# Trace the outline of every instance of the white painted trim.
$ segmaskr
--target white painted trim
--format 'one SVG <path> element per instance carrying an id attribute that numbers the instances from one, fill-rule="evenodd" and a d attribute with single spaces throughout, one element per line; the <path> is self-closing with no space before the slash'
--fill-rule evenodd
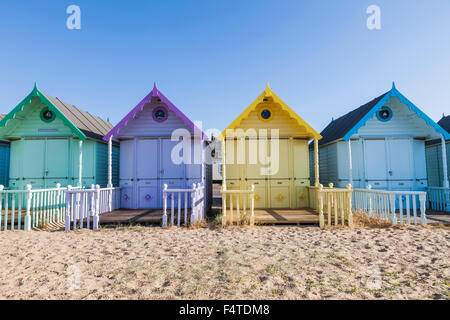
<path id="1" fill-rule="evenodd" d="M 442 156 L 443 168 L 443 187 L 445 188 L 449 188 L 448 174 L 447 159 L 446 147 L 446 143 L 445 139 L 443 135 L 441 135 Z"/>
<path id="2" fill-rule="evenodd" d="M 83 148 L 83 142 L 81 139 L 79 142 L 79 178 L 79 187 L 82 187 L 82 166 Z"/>
<path id="3" fill-rule="evenodd" d="M 348 142 L 347 140 L 348 154 L 348 169 L 349 183 L 352 187 L 353 185 L 353 174 L 352 155 L 351 144 L 351 140 L 349 140 Z"/>

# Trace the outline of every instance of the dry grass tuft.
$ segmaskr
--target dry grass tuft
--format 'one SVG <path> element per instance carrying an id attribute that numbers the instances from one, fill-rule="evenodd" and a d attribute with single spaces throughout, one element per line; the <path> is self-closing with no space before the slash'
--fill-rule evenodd
<path id="1" fill-rule="evenodd" d="M 371 217 L 366 214 L 367 213 L 361 212 L 354 212 L 353 215 L 353 219 L 354 227 L 359 228 L 389 228 L 395 226 L 390 222 L 382 219 L 378 217 Z"/>

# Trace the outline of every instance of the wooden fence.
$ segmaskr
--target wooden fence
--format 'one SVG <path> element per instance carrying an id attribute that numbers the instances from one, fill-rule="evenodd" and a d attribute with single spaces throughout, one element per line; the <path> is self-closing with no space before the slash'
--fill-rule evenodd
<path id="1" fill-rule="evenodd" d="M 353 204 L 354 210 L 365 212 L 368 216 L 372 217 L 374 216 L 396 224 L 400 221 L 400 223 L 404 223 L 411 224 L 411 219 L 413 219 L 414 224 L 418 224 L 418 211 L 420 211 L 420 218 L 421 224 L 426 224 L 426 192 L 408 191 L 396 191 L 372 190 L 370 184 L 367 189 L 353 189 Z"/>
<path id="2" fill-rule="evenodd" d="M 318 187 L 308 187 L 309 195 L 310 207 L 318 211 L 319 213 L 319 221 L 321 229 L 325 227 L 326 222 L 328 226 L 335 225 L 344 225 L 347 223 L 348 227 L 353 227 L 352 202 L 352 190 L 349 184 L 346 189 L 335 188 L 331 182 L 328 188 L 324 188 L 322 184 Z"/>
<path id="3" fill-rule="evenodd" d="M 64 221 L 66 204 L 65 199 L 65 192 L 67 188 L 62 188 L 60 184 L 56 184 L 56 188 L 40 189 L 32 189 L 32 185 L 27 185 L 26 190 L 6 190 L 0 184 L 0 230 L 23 230 L 28 231 L 34 228 L 41 228 L 53 223 L 58 223 Z"/>
<path id="4" fill-rule="evenodd" d="M 256 186 L 252 185 L 250 190 L 227 190 L 226 188 L 222 188 L 222 225 L 227 225 L 228 224 L 233 225 L 234 223 L 239 224 L 243 222 L 248 222 L 252 227 L 255 221 L 254 210 L 254 205 L 255 187 Z M 236 218 L 234 215 L 234 208 L 236 208 Z M 242 210 L 242 216 L 241 213 L 241 208 Z"/>
<path id="5" fill-rule="evenodd" d="M 168 208 L 168 200 L 170 200 L 170 215 L 171 213 L 170 222 L 172 226 L 174 226 L 175 212 L 175 200 L 177 203 L 177 226 L 180 227 L 181 223 L 182 210 L 184 207 L 184 225 L 187 226 L 189 221 L 188 216 L 188 209 L 191 208 L 190 224 L 192 225 L 199 221 L 204 221 L 206 213 L 206 197 L 205 186 L 199 183 L 197 184 L 193 184 L 191 189 L 168 189 L 167 183 L 163 187 L 163 211 L 162 226 L 167 228 L 168 222 L 167 210 Z"/>
<path id="6" fill-rule="evenodd" d="M 433 210 L 437 211 L 450 212 L 450 188 L 436 187 L 428 187 L 427 190 L 427 207 Z"/>
<path id="7" fill-rule="evenodd" d="M 120 208 L 120 188 L 116 188 L 110 187 L 101 189 L 99 185 L 92 185 L 90 189 L 77 190 L 69 186 L 66 192 L 66 200 L 65 230 L 76 230 L 77 226 L 81 229 L 85 227 L 88 229 L 98 230 L 99 216 L 104 213 L 113 211 Z"/>

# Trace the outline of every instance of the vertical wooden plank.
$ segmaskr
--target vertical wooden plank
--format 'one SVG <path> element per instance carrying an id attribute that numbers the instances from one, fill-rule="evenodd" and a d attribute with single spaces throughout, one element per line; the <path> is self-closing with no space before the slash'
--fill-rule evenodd
<path id="1" fill-rule="evenodd" d="M 233 211 L 233 194 L 230 193 L 230 222 L 232 226 L 234 222 Z"/>
<path id="2" fill-rule="evenodd" d="M 6 195 L 5 200 L 5 210 L 4 221 L 5 219 L 4 224 L 4 228 L 5 232 L 7 230 L 8 218 L 9 201 L 9 193 L 4 194 Z"/>
<path id="3" fill-rule="evenodd" d="M 2 225 L 3 209 L 3 199 L 6 194 L 2 191 L 4 191 L 4 186 L 2 185 L 0 185 L 0 230 Z"/>
<path id="4" fill-rule="evenodd" d="M 347 212 L 348 220 L 348 226 L 351 228 L 353 228 L 353 222 L 352 203 L 352 190 L 351 192 L 352 186 L 350 185 L 351 184 L 347 185 L 347 206 L 348 214 Z"/>
<path id="5" fill-rule="evenodd" d="M 419 197 L 420 204 L 421 218 L 421 223 L 422 225 L 426 225 L 427 224 L 426 213 L 426 205 L 425 203 L 426 199 L 426 195 L 424 194 L 420 194 Z"/>
<path id="6" fill-rule="evenodd" d="M 406 205 L 407 221 L 408 225 L 411 224 L 410 209 L 410 196 L 409 194 L 405 196 Z"/>
<path id="7" fill-rule="evenodd" d="M 237 199 L 236 211 L 236 215 L 237 225 L 239 225 L 241 221 L 240 212 L 240 193 L 237 193 L 236 197 Z"/>
<path id="8" fill-rule="evenodd" d="M 69 231 L 70 230 L 71 214 L 71 208 L 72 194 L 70 193 L 72 188 L 70 184 L 67 188 L 66 195 L 65 200 L 66 198 L 66 206 L 65 225 L 65 231 Z"/>
<path id="9" fill-rule="evenodd" d="M 163 218 L 162 225 L 164 228 L 167 227 L 167 190 L 168 186 L 169 185 L 165 184 L 163 186 Z"/>
<path id="10" fill-rule="evenodd" d="M 178 192 L 178 211 L 177 222 L 177 226 L 180 227 L 181 225 L 181 194 L 182 193 Z"/>
<path id="11" fill-rule="evenodd" d="M 174 226 L 174 193 L 172 192 L 171 191 L 169 196 L 171 199 L 171 226 Z"/>
<path id="12" fill-rule="evenodd" d="M 324 200 L 323 185 L 319 185 L 318 195 L 317 200 L 318 198 L 319 214 L 319 220 L 320 228 L 322 228 L 322 230 L 325 226 L 324 219 L 323 205 L 324 207 Z"/>
<path id="13" fill-rule="evenodd" d="M 15 212 L 16 196 L 18 196 L 18 194 L 16 193 L 11 193 L 11 218 L 10 229 L 13 230 L 15 229 Z"/>
<path id="14" fill-rule="evenodd" d="M 392 223 L 395 225 L 397 224 L 396 209 L 395 203 L 396 195 L 392 193 L 390 195 L 390 202 L 392 218 L 391 219 Z"/>
<path id="15" fill-rule="evenodd" d="M 255 221 L 254 208 L 254 199 L 255 187 L 253 184 L 251 187 L 251 210 L 250 225 L 253 226 L 254 226 Z"/>
<path id="16" fill-rule="evenodd" d="M 401 194 L 399 194 L 399 202 L 400 222 L 401 223 L 403 224 L 404 223 L 403 210 L 403 195 Z M 405 196 L 406 198 L 406 195 Z"/>
<path id="17" fill-rule="evenodd" d="M 188 216 L 188 192 L 184 192 L 184 225 L 187 226 L 188 224 L 188 220 L 187 222 Z"/>
<path id="18" fill-rule="evenodd" d="M 224 187 L 222 187 L 222 224 L 224 227 L 227 223 L 227 201 L 226 193 L 224 191 L 227 189 Z"/>
<path id="19" fill-rule="evenodd" d="M 417 200 L 415 195 L 412 195 L 413 212 L 414 220 L 414 224 L 417 225 Z"/>

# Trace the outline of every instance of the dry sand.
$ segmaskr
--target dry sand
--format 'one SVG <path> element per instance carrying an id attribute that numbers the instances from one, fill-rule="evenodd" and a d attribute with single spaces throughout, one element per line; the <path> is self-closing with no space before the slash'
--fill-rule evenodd
<path id="1" fill-rule="evenodd" d="M 5 299 L 449 299 L 450 233 L 447 228 L 413 227 L 378 229 L 339 229 L 321 230 L 316 227 L 265 226 L 250 228 L 211 229 L 205 228 L 194 229 L 176 228 L 165 230 L 158 227 L 134 227 L 75 232 L 50 232 L 42 231 L 26 232 L 12 231 L 0 232 L 0 298 Z M 377 281 L 377 269 L 381 283 L 380 289 L 367 288 L 368 278 Z"/>

